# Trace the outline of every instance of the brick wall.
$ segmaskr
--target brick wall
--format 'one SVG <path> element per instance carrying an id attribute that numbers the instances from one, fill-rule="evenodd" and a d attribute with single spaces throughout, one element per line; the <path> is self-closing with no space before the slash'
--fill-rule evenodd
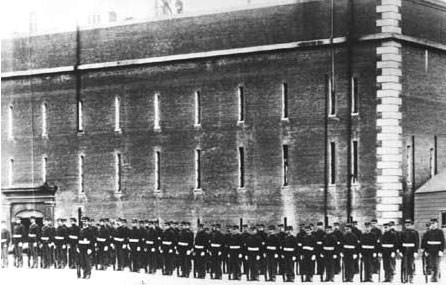
<path id="1" fill-rule="evenodd" d="M 40 181 L 42 155 L 48 156 L 48 183 L 59 186 L 56 205 L 56 216 L 74 215 L 80 206 L 91 216 L 159 217 L 163 219 L 186 219 L 194 222 L 196 218 L 226 222 L 237 222 L 240 216 L 251 221 L 278 222 L 286 215 L 290 223 L 323 219 L 324 148 L 323 143 L 324 100 L 326 89 L 326 76 L 330 69 L 329 49 L 325 48 L 307 48 L 299 50 L 162 65 L 88 72 L 82 75 L 81 99 L 84 103 L 84 134 L 76 134 L 75 79 L 70 75 L 41 77 L 33 80 L 32 90 L 28 81 L 6 80 L 2 81 L 2 109 L 10 102 L 15 106 L 27 105 L 14 115 L 21 118 L 16 128 L 23 129 L 14 142 L 2 140 L 2 170 L 7 168 L 6 157 L 13 156 L 28 166 L 15 168 L 18 174 L 16 183 L 30 183 L 29 169 L 31 154 L 29 145 L 23 145 L 31 131 L 23 127 L 31 121 L 30 96 L 32 91 L 35 112 L 34 167 L 36 184 Z M 354 132 L 360 143 L 360 186 L 354 193 L 354 216 L 361 220 L 374 214 L 374 111 L 368 107 L 374 104 L 374 45 L 364 44 L 354 49 L 354 71 L 360 81 L 361 103 L 360 115 L 354 120 Z M 345 47 L 336 51 L 336 88 L 338 103 L 337 117 L 329 120 L 329 140 L 337 142 L 337 186 L 329 189 L 329 221 L 346 219 L 346 127 L 348 83 Z M 194 151 L 198 146 L 202 151 L 202 194 L 194 194 Z M 246 116 L 244 125 L 237 125 L 237 87 L 240 83 L 245 87 Z M 284 143 L 289 145 L 290 167 L 289 187 L 282 187 L 282 147 Z M 115 155 L 116 150 L 123 156 L 122 196 L 115 194 Z M 237 149 L 240 145 L 245 148 L 245 190 L 238 189 L 238 168 Z M 154 150 L 161 150 L 161 194 L 154 194 Z M 289 122 L 281 121 L 281 85 L 284 81 L 288 83 L 289 95 Z M 153 131 L 153 94 L 160 92 L 161 131 Z M 200 89 L 202 104 L 202 124 L 200 128 L 194 127 L 194 93 Z M 120 96 L 122 104 L 121 117 L 122 133 L 114 133 L 114 96 Z M 40 138 L 41 123 L 39 106 L 44 102 L 48 104 L 48 138 Z M 78 196 L 78 155 L 84 154 L 85 196 Z M 8 124 L 3 114 L 2 126 Z M 2 186 L 6 183 L 2 175 Z"/>
<path id="2" fill-rule="evenodd" d="M 315 0 L 301 3 L 223 13 L 193 17 L 184 17 L 104 28 L 81 30 L 80 35 L 80 53 L 81 63 L 90 63 L 131 59 L 235 48 L 328 38 L 330 34 L 330 1 Z M 76 36 L 74 32 L 39 36 L 7 40 L 2 40 L 2 71 L 22 70 L 32 68 L 42 68 L 60 66 L 74 65 L 76 61 Z M 355 32 L 359 35 L 374 33 L 374 0 L 366 0 L 354 6 L 355 16 Z M 347 35 L 348 13 L 348 0 L 336 0 L 335 5 L 335 36 L 343 36 Z"/>

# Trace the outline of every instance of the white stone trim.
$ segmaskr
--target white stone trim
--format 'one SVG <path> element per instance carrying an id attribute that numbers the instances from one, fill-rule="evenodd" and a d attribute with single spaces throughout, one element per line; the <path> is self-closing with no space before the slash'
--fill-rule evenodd
<path id="1" fill-rule="evenodd" d="M 381 5 L 393 5 L 401 7 L 402 3 L 401 0 L 381 0 Z"/>
<path id="2" fill-rule="evenodd" d="M 399 7 L 395 5 L 391 4 L 393 5 L 380 5 L 376 7 L 376 11 L 377 13 L 390 12 L 399 13 Z"/>
<path id="3" fill-rule="evenodd" d="M 391 205 L 393 204 L 394 205 L 402 204 L 402 197 L 398 196 L 390 196 L 386 197 L 380 197 L 380 201 L 382 204 Z"/>
<path id="4" fill-rule="evenodd" d="M 399 204 L 390 204 L 380 203 L 382 204 L 378 204 L 376 208 L 378 210 L 376 211 L 385 212 L 392 212 L 399 211 Z"/>
<path id="5" fill-rule="evenodd" d="M 380 155 L 401 155 L 401 149 L 398 147 L 393 148 L 391 147 L 377 147 L 377 154 Z M 384 135 L 380 133 L 379 133 L 378 135 Z M 378 138 L 378 140 L 382 140 L 380 139 Z"/>
<path id="6" fill-rule="evenodd" d="M 397 219 L 401 219 L 402 217 L 402 212 L 400 211 L 384 211 L 386 212 L 381 212 L 381 216 L 382 218 Z"/>
<path id="7" fill-rule="evenodd" d="M 381 156 L 381 161 L 384 162 L 391 162 L 389 161 L 398 162 L 402 163 L 402 158 L 401 154 L 397 154 L 399 153 L 395 154 L 386 154 Z M 397 148 L 393 148 L 397 150 L 399 149 Z"/>

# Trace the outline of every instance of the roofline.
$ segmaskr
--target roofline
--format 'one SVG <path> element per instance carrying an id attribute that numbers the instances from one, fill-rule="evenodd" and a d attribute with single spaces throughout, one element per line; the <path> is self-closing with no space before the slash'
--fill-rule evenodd
<path id="1" fill-rule="evenodd" d="M 48 68 L 24 70 L 5 72 L 1 72 L 1 80 L 18 77 L 24 77 L 72 72 L 78 70 L 93 70 L 145 65 L 187 60 L 191 60 L 203 58 L 212 58 L 224 56 L 258 53 L 263 52 L 283 50 L 291 50 L 299 48 L 325 46 L 331 44 L 331 38 L 301 41 L 287 43 L 267 45 L 208 51 L 184 54 L 180 54 L 136 59 L 121 60 L 108 62 L 92 63 L 82 64 L 78 66 L 73 65 Z M 355 40 L 359 42 L 372 41 L 377 41 L 393 39 L 408 43 L 424 46 L 444 51 L 446 51 L 446 44 L 443 44 L 427 40 L 404 35 L 389 33 L 379 33 L 360 37 Z M 344 44 L 349 40 L 345 37 L 333 38 L 333 44 Z"/>

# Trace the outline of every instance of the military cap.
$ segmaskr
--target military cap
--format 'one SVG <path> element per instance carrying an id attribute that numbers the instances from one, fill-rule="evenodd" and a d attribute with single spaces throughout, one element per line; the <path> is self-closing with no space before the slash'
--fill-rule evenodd
<path id="1" fill-rule="evenodd" d="M 251 228 L 249 229 L 253 230 L 257 229 L 256 226 L 253 225 L 249 227 Z"/>
<path id="2" fill-rule="evenodd" d="M 99 219 L 99 222 L 105 222 L 105 220 L 106 219 L 103 218 Z"/>
<path id="3" fill-rule="evenodd" d="M 310 227 L 314 227 L 314 224 L 312 223 L 309 224 Z"/>
<path id="4" fill-rule="evenodd" d="M 104 222 L 109 222 L 111 220 L 108 218 L 104 218 Z"/>
<path id="5" fill-rule="evenodd" d="M 170 221 L 166 221 L 165 223 L 164 221 L 164 225 L 169 225 L 170 227 L 171 223 Z"/>
<path id="6" fill-rule="evenodd" d="M 271 225 L 267 228 L 270 230 L 275 230 L 275 226 L 273 225 Z"/>
<path id="7" fill-rule="evenodd" d="M 71 220 L 69 221 L 76 222 L 77 222 L 77 219 L 73 217 L 69 219 Z"/>
<path id="8" fill-rule="evenodd" d="M 394 226 L 395 224 L 395 222 L 394 221 L 390 221 L 389 224 L 389 226 Z"/>
<path id="9" fill-rule="evenodd" d="M 330 226 L 326 226 L 327 231 L 328 230 L 332 230 L 332 226 L 328 225 Z"/>
<path id="10" fill-rule="evenodd" d="M 305 223 L 301 223 L 300 222 L 299 227 L 304 228 L 305 227 Z"/>
<path id="11" fill-rule="evenodd" d="M 364 226 L 365 225 L 367 227 L 371 225 L 371 223 L 369 222 L 365 222 Z"/>
<path id="12" fill-rule="evenodd" d="M 410 219 L 406 219 L 405 222 L 407 224 L 412 224 L 412 220 Z"/>
<path id="13" fill-rule="evenodd" d="M 66 218 L 62 218 L 62 222 L 67 222 L 67 219 Z"/>
<path id="14" fill-rule="evenodd" d="M 281 224 L 276 225 L 280 228 L 285 227 L 283 226 L 285 225 Z"/>
<path id="15" fill-rule="evenodd" d="M 230 225 L 226 225 L 227 230 L 228 229 L 232 228 L 232 226 Z"/>
<path id="16" fill-rule="evenodd" d="M 243 224 L 242 227 L 244 228 L 248 228 L 248 224 Z"/>
<path id="17" fill-rule="evenodd" d="M 344 226 L 347 228 L 352 228 L 352 224 L 350 223 L 348 223 Z"/>
<path id="18" fill-rule="evenodd" d="M 435 218 L 433 218 L 429 220 L 431 221 L 429 222 L 433 223 L 437 223 L 439 221 Z"/>
<path id="19" fill-rule="evenodd" d="M 199 229 L 200 228 L 203 228 L 204 226 L 204 224 L 200 224 L 202 223 L 198 224 Z"/>
<path id="20" fill-rule="evenodd" d="M 121 220 L 123 223 L 127 223 L 127 219 L 126 218 L 122 218 Z"/>
<path id="21" fill-rule="evenodd" d="M 191 223 L 189 222 L 185 222 L 185 225 L 190 226 Z"/>
<path id="22" fill-rule="evenodd" d="M 133 220 L 132 218 L 132 223 L 138 223 L 138 219 L 134 218 Z"/>
<path id="23" fill-rule="evenodd" d="M 216 228 L 221 228 L 221 224 L 218 223 L 216 224 L 215 225 Z"/>
<path id="24" fill-rule="evenodd" d="M 338 222 L 334 222 L 333 225 L 335 226 L 339 226 L 341 224 Z"/>
<path id="25" fill-rule="evenodd" d="M 377 219 L 372 219 L 371 222 L 373 223 L 377 223 Z"/>
<path id="26" fill-rule="evenodd" d="M 144 224 L 144 220 L 140 219 L 138 222 L 141 224 Z"/>
<path id="27" fill-rule="evenodd" d="M 383 226 L 385 227 L 389 227 L 390 225 L 390 223 L 384 223 Z"/>
<path id="28" fill-rule="evenodd" d="M 146 219 L 147 220 L 142 221 L 145 222 L 143 223 L 150 224 L 150 221 Z"/>
<path id="29" fill-rule="evenodd" d="M 425 225 L 426 227 L 430 227 L 431 223 L 429 222 L 428 221 Z"/>
<path id="30" fill-rule="evenodd" d="M 323 222 L 317 222 L 317 226 L 322 226 L 323 224 Z"/>
<path id="31" fill-rule="evenodd" d="M 351 223 L 354 225 L 358 225 L 358 220 L 357 222 L 356 220 Z"/>
<path id="32" fill-rule="evenodd" d="M 305 230 L 311 230 L 311 226 L 310 225 L 306 225 L 305 228 Z"/>
<path id="33" fill-rule="evenodd" d="M 293 227 L 291 226 L 287 226 L 287 231 L 292 231 L 293 229 Z"/>
<path id="34" fill-rule="evenodd" d="M 82 216 L 82 221 L 90 221 L 89 217 L 84 216 L 83 218 Z"/>
<path id="35" fill-rule="evenodd" d="M 264 227 L 264 224 L 260 223 L 261 224 L 257 224 L 257 227 Z"/>
<path id="36" fill-rule="evenodd" d="M 62 222 L 62 218 L 57 218 L 56 221 L 58 222 Z"/>
<path id="37" fill-rule="evenodd" d="M 233 224 L 232 229 L 239 229 L 239 226 L 235 225 L 234 226 Z"/>

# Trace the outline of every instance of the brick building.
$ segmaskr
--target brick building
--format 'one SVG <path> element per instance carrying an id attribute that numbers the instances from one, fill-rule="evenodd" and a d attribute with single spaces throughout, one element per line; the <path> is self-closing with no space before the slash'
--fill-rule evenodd
<path id="1" fill-rule="evenodd" d="M 91 29 L 2 40 L 2 214 L 8 218 L 18 215 L 27 216 L 31 211 L 56 217 L 77 215 L 78 209 L 93 217 L 111 216 L 141 217 L 194 221 L 200 220 L 236 223 L 241 217 L 250 222 L 276 223 L 287 217 L 288 223 L 322 220 L 326 216 L 330 222 L 346 220 L 349 215 L 361 222 L 376 216 L 381 222 L 413 216 L 414 191 L 446 165 L 446 4 L 437 0 L 335 0 L 307 0 L 303 1 L 285 1 L 277 6 L 199 15 L 180 15 L 170 18 Z"/>

